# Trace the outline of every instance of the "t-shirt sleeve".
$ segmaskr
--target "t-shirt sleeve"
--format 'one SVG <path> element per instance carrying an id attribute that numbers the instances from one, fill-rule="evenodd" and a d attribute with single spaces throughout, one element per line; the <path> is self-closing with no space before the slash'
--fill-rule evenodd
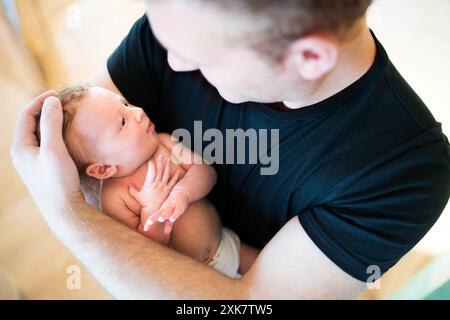
<path id="1" fill-rule="evenodd" d="M 161 91 L 161 82 L 163 77 L 166 64 L 166 52 L 154 36 L 151 30 L 149 22 L 146 15 L 136 21 L 126 37 L 108 59 L 107 64 L 108 71 L 113 82 L 125 98 L 132 104 L 143 108 L 150 111 L 158 105 Z"/>
<path id="2" fill-rule="evenodd" d="M 374 272 L 373 266 L 378 267 L 382 275 L 404 255 L 413 248 L 434 224 L 442 212 L 448 200 L 450 192 L 450 154 L 448 141 L 442 133 L 440 139 L 416 147 L 401 155 L 370 169 L 349 184 L 344 184 L 335 188 L 333 198 L 325 204 L 313 207 L 297 215 L 300 223 L 313 242 L 320 248 L 322 252 L 344 271 L 356 279 L 365 282 Z"/>

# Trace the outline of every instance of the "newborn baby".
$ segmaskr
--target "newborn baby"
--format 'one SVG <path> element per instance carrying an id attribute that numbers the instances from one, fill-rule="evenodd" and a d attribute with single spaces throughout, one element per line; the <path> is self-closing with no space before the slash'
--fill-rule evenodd
<path id="1" fill-rule="evenodd" d="M 231 277 L 237 277 L 239 269 L 241 246 L 238 236 L 229 229 L 223 228 L 215 208 L 204 197 L 210 192 L 216 181 L 216 174 L 213 168 L 203 163 L 194 152 L 185 148 L 169 134 L 157 133 L 154 125 L 142 109 L 131 105 L 123 98 L 108 90 L 99 87 L 75 86 L 66 88 L 58 96 L 62 103 L 64 113 L 63 136 L 67 147 L 81 175 L 87 175 L 102 181 L 101 208 L 103 212 L 120 222 L 150 238 L 202 262 Z"/>

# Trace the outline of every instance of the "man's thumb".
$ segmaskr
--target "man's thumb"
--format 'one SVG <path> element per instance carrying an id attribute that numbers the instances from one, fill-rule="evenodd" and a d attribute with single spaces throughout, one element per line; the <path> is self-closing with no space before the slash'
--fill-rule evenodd
<path id="1" fill-rule="evenodd" d="M 59 99 L 53 96 L 52 96 L 45 99 L 42 110 L 40 120 L 41 146 L 43 149 L 54 147 L 64 143 L 62 137 L 63 115 L 61 103 Z"/>

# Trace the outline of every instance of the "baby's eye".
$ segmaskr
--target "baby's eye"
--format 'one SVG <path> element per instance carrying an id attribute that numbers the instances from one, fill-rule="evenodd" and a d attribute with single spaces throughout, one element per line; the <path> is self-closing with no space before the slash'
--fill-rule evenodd
<path id="1" fill-rule="evenodd" d="M 123 128 L 126 124 L 126 122 L 125 118 L 122 118 L 122 126 Z"/>

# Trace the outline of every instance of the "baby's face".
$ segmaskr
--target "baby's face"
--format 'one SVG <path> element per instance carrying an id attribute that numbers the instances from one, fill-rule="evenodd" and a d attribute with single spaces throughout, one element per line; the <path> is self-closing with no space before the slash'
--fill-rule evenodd
<path id="1" fill-rule="evenodd" d="M 87 153 L 90 158 L 108 165 L 116 165 L 119 171 L 115 176 L 125 176 L 132 173 L 153 155 L 159 143 L 155 127 L 142 109 L 128 104 L 123 98 L 108 90 L 97 87 L 90 88 L 88 94 L 76 103 L 77 111 L 69 130 L 69 138 L 79 139 L 81 148 Z"/>

